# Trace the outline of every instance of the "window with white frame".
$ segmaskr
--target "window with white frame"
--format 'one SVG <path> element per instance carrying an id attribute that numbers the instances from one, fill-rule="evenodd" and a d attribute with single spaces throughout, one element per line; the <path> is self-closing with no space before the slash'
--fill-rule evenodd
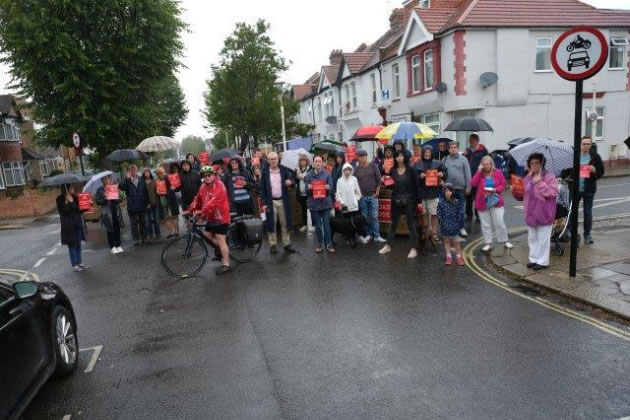
<path id="1" fill-rule="evenodd" d="M 399 65 L 395 63 L 392 67 L 393 81 L 393 97 L 396 98 L 400 98 L 400 72 Z"/>
<path id="2" fill-rule="evenodd" d="M 412 72 L 412 93 L 416 93 L 420 91 L 420 57 L 416 55 L 412 57 L 412 64 L 411 68 Z"/>
<path id="3" fill-rule="evenodd" d="M 429 114 L 425 114 L 421 116 L 420 121 L 421 123 L 426 125 L 433 129 L 436 133 L 440 134 L 440 114 L 438 113 L 431 113 Z"/>
<path id="4" fill-rule="evenodd" d="M 318 98 L 317 107 L 317 113 L 318 121 L 322 121 L 322 107 L 321 98 Z"/>
<path id="5" fill-rule="evenodd" d="M 357 96 L 356 83 L 352 81 L 351 86 L 352 104 L 352 108 L 353 110 L 357 108 Z"/>
<path id="6" fill-rule="evenodd" d="M 625 57 L 625 50 L 629 43 L 627 39 L 622 37 L 612 37 L 610 42 L 609 63 L 609 69 L 612 70 L 624 69 Z"/>
<path id="7" fill-rule="evenodd" d="M 350 86 L 347 83 L 344 87 L 345 95 L 345 109 L 347 113 L 351 108 Z"/>
<path id="8" fill-rule="evenodd" d="M 0 140 L 11 141 L 20 141 L 20 131 L 18 127 L 13 123 L 13 120 L 8 120 L 0 124 Z"/>
<path id="9" fill-rule="evenodd" d="M 375 74 L 371 74 L 370 77 L 371 89 L 372 93 L 371 98 L 372 96 L 372 104 L 375 105 L 377 101 L 377 93 L 376 82 L 376 78 Z"/>
<path id="10" fill-rule="evenodd" d="M 433 50 L 430 49 L 424 52 L 424 86 L 425 90 L 432 89 L 434 83 L 433 60 Z"/>
<path id="11" fill-rule="evenodd" d="M 16 161 L 6 161 L 2 162 L 2 166 L 3 172 L 7 187 L 13 186 L 24 185 L 25 183 L 24 169 L 23 168 L 22 162 Z"/>
<path id="12" fill-rule="evenodd" d="M 604 107 L 596 107 L 596 112 L 597 116 L 596 121 L 592 121 L 589 117 L 593 112 L 592 108 L 588 109 L 587 110 L 586 120 L 585 125 L 585 135 L 592 136 L 593 134 L 593 123 L 595 123 L 595 139 L 602 139 L 604 135 Z"/>
<path id="13" fill-rule="evenodd" d="M 536 39 L 536 64 L 535 71 L 547 71 L 551 70 L 551 59 L 552 37 L 541 37 Z"/>
<path id="14" fill-rule="evenodd" d="M 40 161 L 40 171 L 42 176 L 48 176 L 53 169 L 54 171 L 54 162 L 47 160 L 43 160 L 45 161 Z"/>

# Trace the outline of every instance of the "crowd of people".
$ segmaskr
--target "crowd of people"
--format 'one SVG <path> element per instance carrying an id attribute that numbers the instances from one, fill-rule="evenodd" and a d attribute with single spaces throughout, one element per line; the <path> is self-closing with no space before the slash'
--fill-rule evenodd
<path id="1" fill-rule="evenodd" d="M 502 171 L 498 169 L 477 135 L 469 137 L 470 148 L 461 153 L 458 141 L 440 142 L 437 147 L 414 145 L 412 154 L 400 140 L 379 150 L 373 161 L 369 161 L 366 150 L 358 150 L 354 160 L 347 162 L 344 153 L 323 153 L 310 160 L 308 155 L 301 155 L 296 169 L 280 165 L 280 156 L 274 151 L 265 156 L 258 148 L 250 159 L 236 155 L 211 165 L 202 165 L 197 157 L 189 153 L 182 162 L 172 162 L 168 167 L 144 168 L 140 173 L 135 165 L 130 165 L 126 178 L 118 185 L 121 197 L 108 197 L 105 189 L 114 182 L 110 176 L 104 177 L 94 199 L 101 210 L 100 221 L 113 255 L 123 252 L 120 229 L 123 223 L 120 205 L 124 196 L 134 246 L 138 246 L 161 238 L 163 225 L 169 239 L 179 235 L 179 214 L 201 216 L 206 219 L 205 235 L 216 250 L 216 259 L 223 264 L 215 271 L 220 275 L 231 270 L 226 237 L 232 215 L 260 215 L 264 222 L 272 255 L 278 253 L 278 235 L 285 253 L 296 253 L 291 241 L 293 223 L 292 198 L 300 204 L 299 232 L 315 231 L 315 253 L 337 252 L 331 228 L 331 217 L 351 220 L 359 215 L 365 220 L 357 234 L 359 242 L 366 244 L 372 241 L 383 245 L 378 252 L 384 254 L 391 251 L 401 217 L 406 216 L 410 260 L 418 255 L 419 234 L 436 244 L 443 242 L 446 265 L 465 265 L 459 241 L 468 236 L 466 218 L 480 221 L 485 251 L 491 250 L 495 236 L 501 246 L 511 249 L 504 217 L 504 193 L 508 184 Z M 524 213 L 529 232 L 529 267 L 538 270 L 548 268 L 551 228 L 555 219 L 557 175 L 545 170 L 544 156 L 534 153 L 529 157 L 524 185 Z M 73 269 L 80 272 L 86 268 L 81 259 L 81 242 L 85 237 L 76 195 L 71 186 L 66 186 L 56 201 L 62 222 L 62 243 L 68 245 Z M 584 238 L 591 244 L 592 204 L 597 179 L 604 174 L 601 159 L 589 152 L 592 141 L 586 136 L 582 144 L 583 160 L 594 176 L 580 181 L 580 189 L 585 209 Z M 379 217 L 379 199 L 384 188 L 390 190 L 391 220 L 386 238 L 382 238 Z M 355 238 L 347 238 L 352 245 Z"/>

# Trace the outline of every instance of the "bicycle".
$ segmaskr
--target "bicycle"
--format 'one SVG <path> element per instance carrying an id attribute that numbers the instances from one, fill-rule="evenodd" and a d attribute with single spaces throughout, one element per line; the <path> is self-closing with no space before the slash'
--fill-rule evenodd
<path id="1" fill-rule="evenodd" d="M 208 260 L 208 253 L 207 242 L 214 250 L 214 247 L 205 236 L 201 229 L 206 224 L 199 224 L 196 218 L 187 214 L 184 218 L 188 234 L 174 239 L 165 245 L 161 257 L 161 264 L 165 271 L 172 276 L 183 279 L 194 276 L 202 270 Z M 230 259 L 237 263 L 244 263 L 251 262 L 258 254 L 262 246 L 262 221 L 251 216 L 244 216 L 232 217 L 227 236 L 227 241 L 230 252 Z M 252 224 L 253 229 L 248 229 L 248 224 Z M 260 229 L 253 224 L 260 224 Z M 249 219 L 253 223 L 248 223 Z"/>

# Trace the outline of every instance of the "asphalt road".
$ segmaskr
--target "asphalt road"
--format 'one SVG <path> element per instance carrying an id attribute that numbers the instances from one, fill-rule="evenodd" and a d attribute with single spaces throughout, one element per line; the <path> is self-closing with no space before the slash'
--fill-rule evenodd
<path id="1" fill-rule="evenodd" d="M 131 248 L 127 237 L 124 254 L 111 256 L 94 224 L 89 224 L 90 240 L 83 260 L 93 267 L 84 273 L 71 273 L 66 248 L 57 246 L 59 238 L 56 217 L 43 218 L 23 229 L 0 232 L 0 268 L 31 270 L 42 279 L 59 283 L 75 304 L 81 348 L 104 347 L 92 371 L 85 373 L 94 353 L 91 349 L 81 353 L 79 370 L 69 378 L 48 382 L 25 412 L 24 419 L 77 419 L 174 419 L 317 418 L 538 419 L 579 418 L 617 419 L 630 415 L 630 341 L 501 289 L 480 278 L 466 268 L 443 266 L 442 257 L 429 253 L 409 262 L 405 238 L 398 239 L 391 254 L 380 256 L 374 243 L 352 250 L 340 244 L 336 255 L 316 255 L 305 233 L 292 235 L 299 254 L 270 256 L 266 244 L 255 262 L 237 267 L 233 273 L 216 279 L 209 263 L 199 277 L 178 281 L 166 275 L 159 265 L 160 245 Z M 598 198 L 630 197 L 630 177 L 603 180 Z M 507 221 L 511 228 L 522 225 L 521 211 L 508 201 Z M 628 202 L 597 208 L 596 215 L 628 213 Z"/>

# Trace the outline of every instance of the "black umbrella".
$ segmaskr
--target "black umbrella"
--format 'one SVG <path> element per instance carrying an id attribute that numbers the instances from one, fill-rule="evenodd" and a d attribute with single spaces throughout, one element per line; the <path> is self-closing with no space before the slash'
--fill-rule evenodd
<path id="1" fill-rule="evenodd" d="M 467 131 L 471 132 L 488 131 L 493 131 L 492 127 L 484 120 L 480 118 L 476 117 L 465 117 L 454 120 L 443 130 L 445 131 Z"/>
<path id="2" fill-rule="evenodd" d="M 535 139 L 532 137 L 525 137 L 523 138 L 518 138 L 507 142 L 507 145 L 511 148 L 531 141 Z"/>
<path id="3" fill-rule="evenodd" d="M 230 159 L 235 156 L 238 156 L 238 151 L 234 149 L 221 149 L 211 155 L 211 159 L 213 163 L 221 161 L 226 158 Z"/>
<path id="4" fill-rule="evenodd" d="M 70 173 L 64 173 L 52 177 L 46 178 L 41 184 L 42 187 L 65 185 L 66 184 L 71 184 L 80 183 L 86 181 L 88 178 L 78 175 Z"/>
<path id="5" fill-rule="evenodd" d="M 148 156 L 143 152 L 137 150 L 131 149 L 119 149 L 109 154 L 105 159 L 116 162 L 130 161 L 142 159 L 146 159 Z"/>
<path id="6" fill-rule="evenodd" d="M 311 151 L 315 150 L 342 153 L 345 151 L 343 147 L 339 146 L 329 143 L 321 142 L 323 143 L 318 143 L 313 145 L 311 149 Z"/>

